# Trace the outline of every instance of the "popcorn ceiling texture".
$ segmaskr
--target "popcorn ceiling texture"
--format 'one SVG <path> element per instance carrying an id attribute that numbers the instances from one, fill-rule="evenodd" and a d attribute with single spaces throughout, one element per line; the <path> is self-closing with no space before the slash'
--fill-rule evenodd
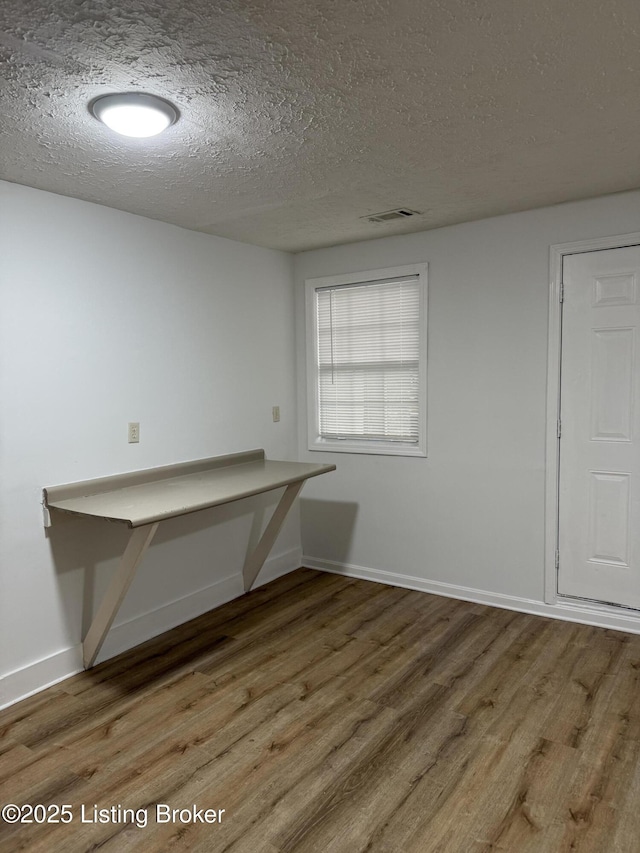
<path id="1" fill-rule="evenodd" d="M 204 232 L 291 251 L 411 231 L 639 187 L 640 3 L 636 0 L 350 0 L 131 0 L 120 4 L 99 0 L 3 0 L 0 9 L 0 178 L 96 202 Z M 180 122 L 158 138 L 142 142 L 116 137 L 88 114 L 87 103 L 105 92 L 147 90 L 173 101 L 181 112 Z M 375 226 L 358 217 L 402 206 L 423 212 L 413 220 Z"/>

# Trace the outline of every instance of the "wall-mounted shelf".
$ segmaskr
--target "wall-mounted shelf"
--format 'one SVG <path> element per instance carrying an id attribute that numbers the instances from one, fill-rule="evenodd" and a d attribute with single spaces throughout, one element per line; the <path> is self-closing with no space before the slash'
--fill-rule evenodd
<path id="1" fill-rule="evenodd" d="M 136 571 L 161 521 L 285 487 L 284 492 L 257 546 L 247 558 L 243 570 L 245 592 L 251 588 L 271 549 L 293 502 L 307 479 L 336 469 L 333 465 L 267 460 L 262 449 L 128 473 L 87 481 L 44 488 L 43 493 L 45 526 L 49 526 L 56 513 L 98 518 L 126 524 L 133 531 L 115 574 L 83 642 L 84 668 L 92 667 Z"/>

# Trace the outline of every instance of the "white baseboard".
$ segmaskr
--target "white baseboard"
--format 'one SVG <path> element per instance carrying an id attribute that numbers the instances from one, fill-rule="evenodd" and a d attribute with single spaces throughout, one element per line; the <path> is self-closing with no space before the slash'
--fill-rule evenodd
<path id="1" fill-rule="evenodd" d="M 244 593 L 242 576 L 239 572 L 154 610 L 112 627 L 98 658 L 98 662 L 108 659 L 227 602 Z M 78 644 L 21 668 L 0 678 L 0 710 L 13 704 L 82 671 L 82 645 Z M 301 567 L 301 549 L 295 548 L 267 559 L 253 587 L 256 588 Z"/>
<path id="2" fill-rule="evenodd" d="M 126 622 L 113 624 L 97 659 L 99 663 L 184 623 L 244 594 L 243 578 L 239 572 L 210 585 Z M 253 588 L 261 586 L 301 566 L 301 550 L 296 548 L 270 558 L 266 561 L 257 578 Z"/>
<path id="3" fill-rule="evenodd" d="M 272 556 L 266 561 L 257 578 L 252 588 L 256 588 L 272 581 L 301 567 L 302 565 L 302 551 L 300 547 L 290 549 L 282 554 Z"/>
<path id="4" fill-rule="evenodd" d="M 566 621 L 640 634 L 640 613 L 610 606 L 568 599 L 559 601 L 555 604 L 550 604 L 540 601 L 429 580 L 414 576 L 406 575 L 354 565 L 334 562 L 307 556 L 302 556 L 303 567 L 313 568 L 323 571 L 395 586 L 422 591 L 433 594 Z"/>
<path id="5" fill-rule="evenodd" d="M 161 607 L 135 617 L 125 622 L 114 623 L 95 662 L 100 663 L 140 644 L 241 595 L 243 591 L 242 576 L 235 574 L 166 604 Z"/>
<path id="6" fill-rule="evenodd" d="M 82 670 L 82 648 L 80 644 L 63 650 L 20 669 L 7 674 L 0 679 L 0 710 L 55 684 Z"/>

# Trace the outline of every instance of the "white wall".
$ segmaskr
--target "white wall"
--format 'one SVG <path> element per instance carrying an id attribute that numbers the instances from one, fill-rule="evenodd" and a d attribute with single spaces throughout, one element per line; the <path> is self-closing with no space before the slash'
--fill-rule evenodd
<path id="1" fill-rule="evenodd" d="M 640 230 L 640 193 L 635 192 L 436 230 L 305 253 L 295 257 L 295 344 L 291 258 L 285 254 L 214 238 L 98 206 L 0 182 L 0 677 L 0 706 L 80 667 L 80 639 L 125 543 L 126 531 L 104 522 L 68 521 L 44 533 L 40 508 L 42 486 L 263 446 L 272 457 L 335 461 L 339 471 L 307 483 L 301 499 L 303 544 L 308 563 L 427 589 L 516 603 L 543 601 L 545 391 L 547 347 L 548 249 L 554 243 Z M 422 261 L 429 262 L 429 455 L 426 460 L 307 452 L 303 279 Z M 113 654 L 238 594 L 248 536 L 256 537 L 275 499 L 245 502 L 170 522 L 162 527 L 135 579 L 101 657 Z M 295 514 L 279 539 L 265 576 L 298 566 L 301 542 Z M 126 423 L 141 422 L 141 444 L 126 444 Z M 270 422 L 273 404 L 281 405 L 282 422 Z"/>
<path id="2" fill-rule="evenodd" d="M 296 458 L 293 288 L 289 255 L 203 235 L 95 205 L 0 182 L 0 675 L 6 676 L 0 692 L 0 706 L 78 667 L 80 636 L 124 546 L 127 532 L 108 522 L 67 521 L 45 534 L 40 506 L 41 487 L 191 459 L 262 447 L 274 458 Z M 240 572 L 250 532 L 254 538 L 277 496 L 247 501 L 163 524 L 136 577 L 102 657 L 136 643 L 241 592 Z M 267 575 L 297 567 L 300 555 L 299 524 L 295 516 L 279 537 Z M 141 444 L 127 444 L 127 421 L 141 422 Z M 271 406 L 281 405 L 281 423 L 272 424 Z"/>
<path id="3" fill-rule="evenodd" d="M 295 258 L 297 317 L 299 436 L 300 458 L 336 462 L 337 472 L 307 485 L 301 502 L 303 547 L 306 564 L 421 588 L 520 606 L 543 601 L 544 561 L 544 510 L 547 341 L 550 245 L 640 230 L 640 192 L 635 192 L 505 216 L 407 236 L 387 238 L 304 253 Z M 304 369 L 304 278 L 423 262 L 429 262 L 428 459 L 308 452 L 306 448 L 306 395 Z"/>

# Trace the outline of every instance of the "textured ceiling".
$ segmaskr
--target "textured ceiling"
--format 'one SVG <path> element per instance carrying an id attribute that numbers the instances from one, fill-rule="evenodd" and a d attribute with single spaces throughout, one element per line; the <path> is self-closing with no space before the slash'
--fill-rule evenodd
<path id="1" fill-rule="evenodd" d="M 636 0 L 257 0 L 128 0 L 120 5 L 104 0 L 2 0 L 0 7 L 0 177 L 234 239 L 292 251 L 417 230 L 570 200 L 640 187 L 640 3 Z M 177 104 L 182 120 L 155 140 L 128 140 L 114 135 L 88 114 L 87 103 L 102 93 L 139 90 L 157 93 Z M 398 223 L 372 224 L 359 217 L 401 206 L 421 211 L 420 217 Z"/>

